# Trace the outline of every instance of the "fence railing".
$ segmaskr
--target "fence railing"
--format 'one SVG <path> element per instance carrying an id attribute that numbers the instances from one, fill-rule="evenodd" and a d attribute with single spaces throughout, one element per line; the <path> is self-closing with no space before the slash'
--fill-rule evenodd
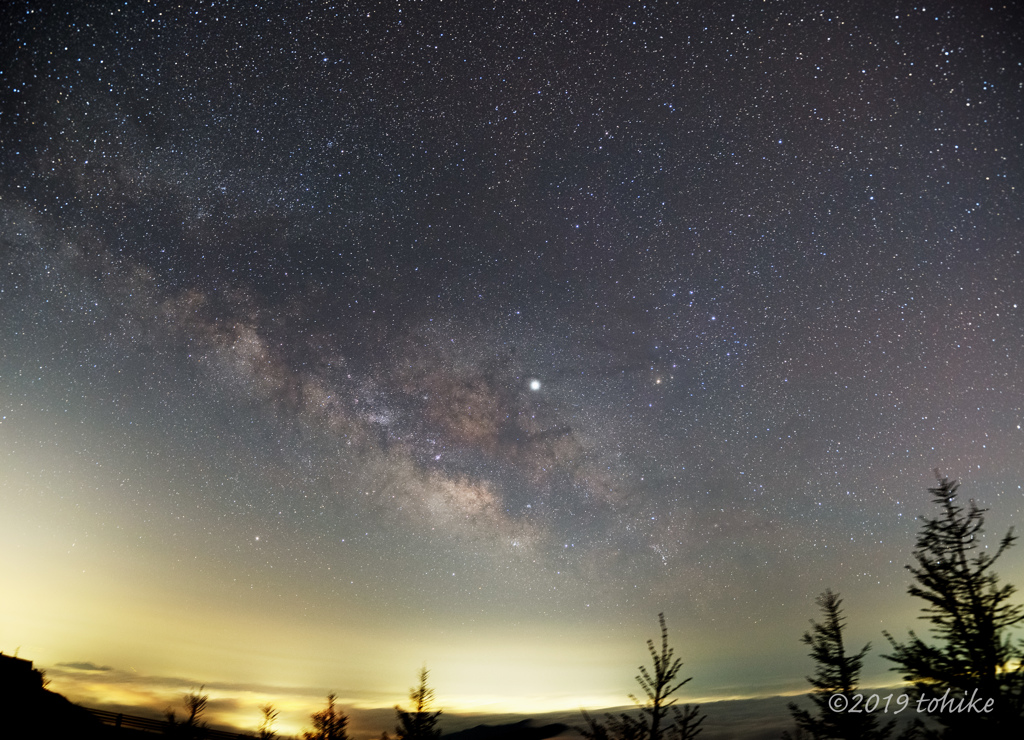
<path id="1" fill-rule="evenodd" d="M 181 724 L 172 726 L 168 721 L 95 709 L 87 709 L 95 716 L 105 724 L 121 728 L 136 730 L 157 734 L 178 734 L 174 731 L 191 732 L 188 737 L 205 740 L 254 740 L 255 736 L 251 734 L 231 732 L 200 727 L 192 728 L 185 730 Z"/>

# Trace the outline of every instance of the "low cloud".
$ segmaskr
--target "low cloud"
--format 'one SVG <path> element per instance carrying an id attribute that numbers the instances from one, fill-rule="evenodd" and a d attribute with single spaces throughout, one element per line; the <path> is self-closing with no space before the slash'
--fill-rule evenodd
<path id="1" fill-rule="evenodd" d="M 81 671 L 98 672 L 104 672 L 113 670 L 112 666 L 100 666 L 88 661 L 84 661 L 82 662 L 66 662 L 56 664 L 60 667 Z"/>

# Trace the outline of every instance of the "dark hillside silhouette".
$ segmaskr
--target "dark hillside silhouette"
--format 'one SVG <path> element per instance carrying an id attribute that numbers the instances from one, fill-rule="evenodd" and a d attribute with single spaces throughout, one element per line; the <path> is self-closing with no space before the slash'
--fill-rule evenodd
<path id="1" fill-rule="evenodd" d="M 531 720 L 523 720 L 515 723 L 498 725 L 489 725 L 483 724 L 467 729 L 443 735 L 442 740 L 545 740 L 559 735 L 569 729 L 568 725 L 557 723 L 538 726 L 534 726 Z"/>
<path id="2" fill-rule="evenodd" d="M 41 671 L 34 669 L 31 661 L 0 653 L 0 696 L 3 700 L 4 710 L 0 715 L 0 737 L 16 739 L 21 738 L 51 737 L 86 738 L 103 737 L 104 726 L 87 710 L 69 701 L 65 697 L 44 688 L 44 676 Z"/>

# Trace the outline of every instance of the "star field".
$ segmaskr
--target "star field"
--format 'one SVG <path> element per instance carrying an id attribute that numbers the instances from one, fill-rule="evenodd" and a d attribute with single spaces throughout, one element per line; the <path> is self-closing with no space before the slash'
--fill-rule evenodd
<path id="1" fill-rule="evenodd" d="M 44 541 L 50 554 L 9 573 L 18 583 L 79 573 L 50 609 L 81 610 L 105 578 L 137 588 L 138 600 L 201 615 L 205 625 L 258 620 L 279 630 L 300 661 L 291 682 L 385 692 L 428 658 L 442 699 L 465 666 L 488 658 L 455 645 L 496 644 L 524 629 L 556 664 L 569 634 L 604 635 L 611 674 L 633 665 L 610 662 L 664 611 L 703 696 L 769 693 L 803 678 L 799 636 L 823 587 L 840 590 L 865 640 L 914 622 L 904 572 L 934 467 L 955 478 L 988 509 L 995 537 L 1021 518 L 1024 403 L 1023 28 L 1013 4 L 732 2 L 714 4 L 256 3 L 17 3 L 5 9 L 0 78 L 0 255 L 0 431 L 3 553 L 10 563 Z M 22 640 L 61 659 L 128 665 L 162 629 L 142 616 L 131 656 L 86 627 L 53 648 L 42 631 Z M 376 685 L 370 659 L 350 658 L 340 677 L 305 644 L 336 624 L 374 645 L 423 646 L 393 657 Z M 227 681 L 269 668 L 217 667 L 184 653 L 151 661 L 151 672 Z M 17 642 L 28 621 L 15 612 L 2 637 Z M 616 694 L 601 677 L 567 692 Z M 1024 575 L 1024 556 L 1014 552 L 1007 578 Z M 763 667 L 744 668 L 743 650 L 764 656 Z M 240 636 L 226 650 L 238 658 L 250 645 Z"/>

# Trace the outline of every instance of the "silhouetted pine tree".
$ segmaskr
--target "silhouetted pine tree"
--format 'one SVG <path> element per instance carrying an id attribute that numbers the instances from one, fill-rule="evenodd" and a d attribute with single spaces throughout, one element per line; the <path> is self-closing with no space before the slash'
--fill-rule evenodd
<path id="1" fill-rule="evenodd" d="M 273 730 L 273 726 L 279 716 L 279 712 L 272 703 L 268 703 L 260 707 L 262 719 L 259 729 L 259 734 L 258 736 L 260 740 L 275 740 L 277 733 Z"/>
<path id="2" fill-rule="evenodd" d="M 884 633 L 893 651 L 884 657 L 896 663 L 906 680 L 914 682 L 917 695 L 941 696 L 948 688 L 956 699 L 976 691 L 982 703 L 991 697 L 995 703 L 990 713 L 946 711 L 933 715 L 945 727 L 944 738 L 1024 737 L 1024 670 L 1021 663 L 1024 655 L 1021 645 L 1012 643 L 1010 630 L 1024 619 L 1024 607 L 1009 602 L 1016 589 L 1011 584 L 1000 585 L 992 566 L 1015 541 L 1011 528 L 1002 539 L 994 555 L 979 549 L 985 513 L 972 500 L 966 508 L 956 501 L 958 483 L 942 477 L 936 487 L 928 489 L 942 512 L 936 518 L 920 517 L 923 523 L 913 554 L 917 565 L 907 565 L 915 580 L 907 591 L 925 601 L 922 618 L 932 623 L 930 630 L 940 644 L 927 644 L 911 630 L 909 642 L 898 644 L 888 632 Z"/>
<path id="3" fill-rule="evenodd" d="M 606 713 L 604 723 L 596 719 L 584 710 L 580 710 L 587 725 L 587 728 L 578 728 L 581 734 L 589 740 L 646 740 L 648 731 L 647 725 L 641 718 L 624 713 L 617 715 Z"/>
<path id="4" fill-rule="evenodd" d="M 181 738 L 185 740 L 198 740 L 206 736 L 206 724 L 202 720 L 202 716 L 206 710 L 210 695 L 202 693 L 206 686 L 200 686 L 198 690 L 194 689 L 183 696 L 183 702 L 187 711 L 187 716 L 182 722 L 178 722 L 176 714 L 172 708 L 165 709 L 165 717 L 168 722 L 163 734 L 173 737 Z"/>
<path id="5" fill-rule="evenodd" d="M 205 686 L 200 686 L 198 690 L 194 689 L 184 696 L 183 700 L 189 715 L 184 722 L 187 736 L 197 738 L 203 737 L 205 733 L 205 722 L 201 721 L 208 704 L 210 695 L 203 693 Z"/>
<path id="6" fill-rule="evenodd" d="M 648 640 L 647 645 L 653 661 L 652 672 L 644 666 L 639 667 L 640 674 L 634 678 L 646 694 L 646 701 L 642 702 L 630 693 L 629 698 L 641 709 L 639 717 L 623 713 L 618 715 L 606 714 L 604 723 L 595 719 L 585 711 L 581 712 L 588 727 L 578 729 L 588 740 L 693 740 L 702 730 L 701 725 L 706 717 L 699 712 L 699 706 L 675 706 L 676 699 L 670 698 L 677 690 L 690 681 L 692 677 L 676 682 L 682 663 L 681 659 L 673 658 L 674 650 L 668 646 L 667 629 L 663 612 L 658 617 L 661 628 L 661 652 L 657 651 L 653 640 Z"/>
<path id="7" fill-rule="evenodd" d="M 843 639 L 844 619 L 841 608 L 842 601 L 836 593 L 827 588 L 816 600 L 823 616 L 823 622 L 811 621 L 813 628 L 802 636 L 801 642 L 811 647 L 810 657 L 817 663 L 814 675 L 806 678 L 814 688 L 809 697 L 818 710 L 815 715 L 791 702 L 787 705 L 798 727 L 816 740 L 827 738 L 836 738 L 844 740 L 883 740 L 890 736 L 895 723 L 891 721 L 879 728 L 877 715 L 867 712 L 834 711 L 829 702 L 833 694 L 842 694 L 847 699 L 842 708 L 856 708 L 853 695 L 857 690 L 864 657 L 870 649 L 869 643 L 856 654 L 847 654 Z M 792 740 L 796 737 L 787 732 L 782 737 Z"/>
<path id="8" fill-rule="evenodd" d="M 405 711 L 396 705 L 396 717 L 399 723 L 395 729 L 397 740 L 439 740 L 442 731 L 436 727 L 441 711 L 431 712 L 430 707 L 434 698 L 434 691 L 426 685 L 429 673 L 425 666 L 419 673 L 419 686 L 410 689 L 410 699 L 412 703 L 412 711 Z"/>
<path id="9" fill-rule="evenodd" d="M 303 733 L 304 740 L 348 740 L 346 729 L 348 718 L 335 704 L 336 695 L 332 693 L 327 696 L 327 708 L 311 715 L 311 720 L 314 728 L 312 732 L 307 731 Z"/>

